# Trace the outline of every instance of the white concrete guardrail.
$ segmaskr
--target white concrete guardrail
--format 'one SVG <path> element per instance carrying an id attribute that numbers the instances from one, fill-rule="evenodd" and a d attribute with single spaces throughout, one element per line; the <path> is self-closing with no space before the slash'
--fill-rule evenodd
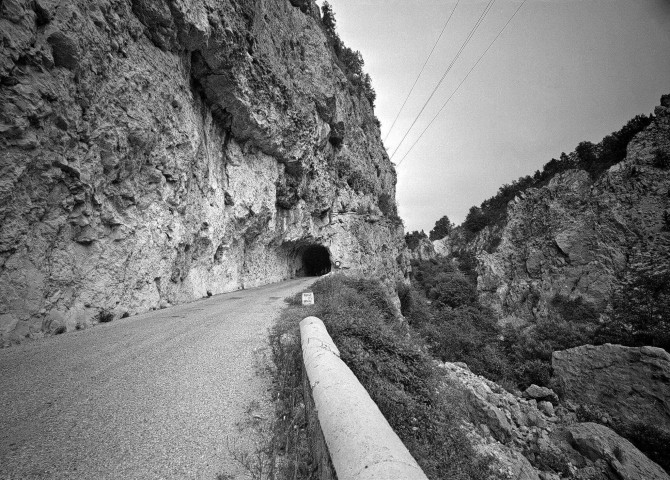
<path id="1" fill-rule="evenodd" d="M 316 317 L 308 317 L 300 322 L 301 341 L 306 380 L 304 384 L 314 401 L 307 400 L 309 416 L 316 412 L 320 431 L 316 443 L 324 440 L 338 480 L 427 480 L 426 476 L 402 442 L 394 432 L 377 406 L 352 372 L 340 358 L 338 350 L 320 319 Z M 330 478 L 322 467 L 328 456 L 322 451 L 315 454 L 320 468 L 320 479 Z"/>

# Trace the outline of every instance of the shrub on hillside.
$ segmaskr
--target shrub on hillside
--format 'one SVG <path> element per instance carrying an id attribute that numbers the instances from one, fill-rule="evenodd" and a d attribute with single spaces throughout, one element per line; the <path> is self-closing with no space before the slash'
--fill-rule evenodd
<path id="1" fill-rule="evenodd" d="M 397 287 L 398 294 L 401 306 L 401 312 L 412 327 L 419 329 L 423 326 L 433 322 L 433 315 L 425 297 L 420 294 L 413 286 L 399 283 Z"/>
<path id="2" fill-rule="evenodd" d="M 443 238 L 449 235 L 454 226 L 447 216 L 445 215 L 435 222 L 434 228 L 430 231 L 429 236 L 430 240 L 438 240 Z"/>
<path id="3" fill-rule="evenodd" d="M 457 254 L 454 254 L 454 257 L 457 261 L 457 266 L 460 271 L 475 285 L 477 280 L 477 271 L 476 273 L 477 261 L 476 256 L 471 252 L 467 251 L 463 251 Z"/>
<path id="4" fill-rule="evenodd" d="M 331 5 L 325 0 L 322 7 L 322 23 L 338 63 L 341 68 L 344 72 L 355 92 L 365 97 L 373 108 L 376 100 L 376 94 L 373 88 L 369 74 L 363 72 L 364 61 L 360 52 L 351 49 L 344 45 L 336 30 L 336 21 L 334 12 Z"/>
<path id="5" fill-rule="evenodd" d="M 369 194 L 374 192 L 375 187 L 374 182 L 362 171 L 357 169 L 353 169 L 350 173 L 346 181 L 349 186 L 356 191 L 365 194 Z"/>
<path id="6" fill-rule="evenodd" d="M 654 155 L 653 166 L 660 169 L 664 170 L 670 168 L 670 154 L 667 153 L 661 150 L 657 150 Z"/>
<path id="7" fill-rule="evenodd" d="M 385 216 L 389 217 L 393 217 L 397 216 L 397 205 L 394 198 L 389 194 L 383 191 L 378 198 L 378 205 L 380 210 Z"/>
<path id="8" fill-rule="evenodd" d="M 595 342 L 600 343 L 618 343 L 629 346 L 643 346 L 648 345 L 660 347 L 670 351 L 670 271 L 657 265 L 645 267 L 633 267 L 628 270 L 623 277 L 621 283 L 612 296 L 613 312 L 609 319 L 599 327 L 595 334 Z"/>
<path id="9" fill-rule="evenodd" d="M 598 321 L 599 315 L 595 306 L 580 297 L 573 299 L 563 295 L 556 294 L 550 302 L 550 309 L 566 321 L 578 323 L 594 323 Z"/>
<path id="10" fill-rule="evenodd" d="M 474 282 L 457 269 L 449 259 L 436 259 L 422 262 L 413 262 L 414 278 L 418 290 L 403 291 L 401 298 L 402 313 L 427 341 L 433 355 L 444 361 L 462 361 L 468 364 L 473 372 L 506 385 L 513 384 L 523 389 L 534 383 L 543 386 L 549 386 L 551 371 L 551 356 L 554 351 L 575 347 L 592 341 L 594 331 L 598 325 L 594 307 L 580 298 L 574 299 L 557 295 L 550 305 L 550 317 L 538 320 L 525 327 L 499 327 L 494 313 L 478 303 Z M 433 303 L 429 306 L 420 300 L 422 294 Z"/>
<path id="11" fill-rule="evenodd" d="M 107 323 L 111 322 L 114 318 L 114 313 L 108 310 L 102 310 L 97 314 L 96 319 L 101 323 Z"/>
<path id="12" fill-rule="evenodd" d="M 482 209 L 478 207 L 474 206 L 471 207 L 465 220 L 462 225 L 465 231 L 471 234 L 476 234 L 488 225 L 490 219 L 486 212 Z"/>
<path id="13" fill-rule="evenodd" d="M 493 371 L 504 370 L 507 374 L 507 365 L 501 369 L 500 365 L 508 363 L 499 359 L 498 344 L 499 330 L 495 318 L 490 311 L 479 306 L 465 305 L 458 308 L 451 308 L 443 309 L 436 317 L 432 327 L 434 331 L 431 342 L 435 355 L 445 361 L 462 361 L 468 364 L 473 371 L 486 372 L 493 376 L 497 376 Z M 425 334 L 429 329 L 424 329 Z"/>
<path id="14" fill-rule="evenodd" d="M 548 184 L 550 180 L 558 174 L 567 170 L 577 168 L 587 171 L 594 180 L 612 166 L 622 161 L 625 157 L 628 145 L 634 136 L 648 126 L 653 121 L 653 116 L 638 115 L 632 119 L 618 131 L 606 136 L 599 145 L 586 141 L 581 143 L 576 147 L 574 155 L 569 156 L 562 152 L 560 159 L 552 159 L 532 176 L 521 177 L 510 184 L 503 185 L 494 196 L 486 200 L 478 207 L 472 207 L 462 226 L 470 238 L 485 227 L 499 224 L 505 221 L 508 203 L 521 193 L 530 188 L 538 188 Z"/>
<path id="15" fill-rule="evenodd" d="M 455 267 L 449 259 L 438 258 L 420 262 L 413 262 L 414 277 L 428 299 L 432 301 L 438 309 L 445 307 L 457 308 L 461 306 L 472 305 L 477 301 L 476 290 L 474 283 Z"/>
<path id="16" fill-rule="evenodd" d="M 427 297 L 434 302 L 437 308 L 445 307 L 458 308 L 464 306 L 473 305 L 477 300 L 476 289 L 468 279 L 460 272 L 447 272 L 436 275 L 427 286 Z"/>
<path id="17" fill-rule="evenodd" d="M 410 250 L 414 250 L 418 248 L 420 243 L 422 239 L 428 238 L 422 229 L 421 231 L 414 231 L 410 233 L 405 233 L 405 242 L 407 246 Z"/>

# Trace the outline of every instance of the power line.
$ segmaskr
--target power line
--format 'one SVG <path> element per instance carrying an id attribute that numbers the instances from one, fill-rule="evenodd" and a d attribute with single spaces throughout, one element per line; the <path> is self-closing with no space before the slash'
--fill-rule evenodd
<path id="1" fill-rule="evenodd" d="M 383 140 L 386 141 L 394 127 L 408 100 L 417 84 L 419 79 L 424 71 L 427 64 L 435 50 L 447 27 L 454 13 L 460 2 L 460 0 L 458 0 L 455 6 L 452 10 L 431 50 L 413 84 L 403 102 L 396 116 L 393 121 L 389 130 Z"/>
<path id="2" fill-rule="evenodd" d="M 490 49 L 495 42 L 501 35 L 527 1 L 528 0 L 523 0 L 523 1 L 486 49 L 478 59 L 477 61 L 445 102 L 440 109 L 425 128 L 398 163 L 397 166 L 400 166 L 404 160 L 423 136 L 428 129 L 447 105 L 453 96 L 457 93 L 460 88 Z"/>
<path id="3" fill-rule="evenodd" d="M 489 0 L 489 1 L 479 18 L 461 46 L 459 50 L 451 62 L 435 87 L 408 129 L 407 130 L 399 143 L 394 150 L 390 157 L 391 160 L 395 155 L 423 112 L 430 101 L 448 74 L 475 33 L 492 7 L 496 0 Z"/>

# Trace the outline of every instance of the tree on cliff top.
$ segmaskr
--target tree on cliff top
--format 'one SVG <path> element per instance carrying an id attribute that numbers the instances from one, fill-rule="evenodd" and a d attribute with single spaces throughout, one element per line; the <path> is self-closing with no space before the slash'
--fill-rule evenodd
<path id="1" fill-rule="evenodd" d="M 336 21 L 334 13 L 331 5 L 325 0 L 322 6 L 322 20 L 323 24 L 328 32 L 332 35 L 336 35 Z"/>
<path id="2" fill-rule="evenodd" d="M 429 236 L 430 240 L 438 240 L 443 238 L 449 235 L 454 226 L 446 215 L 436 221 L 434 228 L 430 231 Z"/>
<path id="3" fill-rule="evenodd" d="M 419 231 L 414 231 L 410 233 L 405 233 L 405 241 L 407 246 L 410 250 L 414 250 L 419 247 L 421 240 L 427 238 L 426 233 L 423 230 Z"/>
<path id="4" fill-rule="evenodd" d="M 321 8 L 322 12 L 322 23 L 339 64 L 353 87 L 368 100 L 373 107 L 376 99 L 376 93 L 373 88 L 371 78 L 368 74 L 363 72 L 364 61 L 360 52 L 351 49 L 344 45 L 336 30 L 336 21 L 333 7 L 325 0 Z"/>

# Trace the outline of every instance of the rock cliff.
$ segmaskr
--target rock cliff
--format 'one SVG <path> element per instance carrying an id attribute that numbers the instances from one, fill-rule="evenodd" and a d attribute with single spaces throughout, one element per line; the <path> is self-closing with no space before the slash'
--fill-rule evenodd
<path id="1" fill-rule="evenodd" d="M 595 178 L 582 169 L 567 170 L 555 175 L 546 186 L 526 189 L 508 204 L 506 220 L 502 224 L 484 228 L 473 238 L 465 239 L 462 229 L 457 229 L 448 239 L 442 240 L 436 251 L 449 254 L 456 250 L 465 250 L 477 255 L 478 289 L 482 301 L 493 308 L 501 319 L 529 320 L 547 316 L 551 301 L 558 296 L 582 302 L 599 312 L 606 312 L 614 289 L 631 268 L 660 272 L 667 270 L 670 250 L 670 94 L 663 97 L 650 124 L 628 142 L 625 158 Z M 573 154 L 565 161 L 572 161 L 577 154 Z"/>
<path id="2" fill-rule="evenodd" d="M 402 227 L 395 213 L 395 172 L 382 145 L 372 107 L 333 52 L 315 4 L 304 0 L 258 0 L 221 2 L 213 0 L 5 0 L 0 3 L 0 323 L 0 341 L 5 342 L 49 331 L 82 328 L 101 314 L 125 315 L 214 294 L 271 282 L 333 266 L 390 279 L 401 275 Z"/>
<path id="3" fill-rule="evenodd" d="M 639 423 L 650 424 L 670 435 L 670 355 L 664 349 L 651 347 L 627 347 L 619 345 L 607 344 L 599 346 L 587 345 L 552 353 L 552 365 L 556 383 L 564 399 L 587 408 L 595 407 L 606 414 L 613 423 Z"/>

